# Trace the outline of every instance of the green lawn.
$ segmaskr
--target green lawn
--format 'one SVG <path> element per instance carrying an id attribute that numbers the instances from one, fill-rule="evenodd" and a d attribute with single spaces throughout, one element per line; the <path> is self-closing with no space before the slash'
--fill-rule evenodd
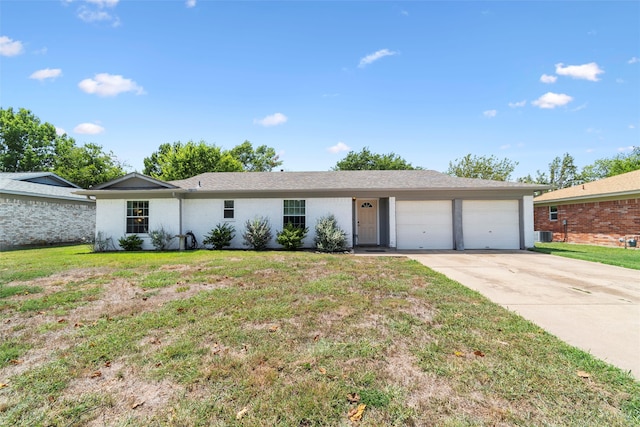
<path id="1" fill-rule="evenodd" d="M 402 258 L 320 254 L 303 252 L 200 251 L 90 254 L 85 247 L 64 247 L 0 253 L 0 425 L 23 426 L 113 425 L 118 426 L 350 426 L 457 426 L 494 425 L 631 426 L 640 424 L 640 383 L 624 372 L 566 344 L 482 296 L 413 261 Z M 361 420 L 349 420 L 360 407 Z"/>
<path id="2" fill-rule="evenodd" d="M 543 243 L 537 242 L 532 250 L 539 252 L 572 258 L 613 265 L 627 268 L 640 270 L 640 249 L 630 248 L 618 248 L 588 245 L 581 245 L 557 242 L 549 243 Z"/>

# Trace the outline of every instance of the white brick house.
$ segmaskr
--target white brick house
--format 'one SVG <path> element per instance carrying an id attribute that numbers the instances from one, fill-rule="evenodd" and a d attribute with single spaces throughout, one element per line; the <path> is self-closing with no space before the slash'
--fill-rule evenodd
<path id="1" fill-rule="evenodd" d="M 27 246 L 73 243 L 92 237 L 95 229 L 95 201 L 74 193 L 79 187 L 50 172 L 34 172 L 30 173 L 0 173 L 0 251 Z"/>
<path id="2" fill-rule="evenodd" d="M 520 249 L 533 246 L 533 193 L 546 187 L 528 184 L 460 178 L 428 170 L 403 171 L 260 172 L 206 173 L 184 180 L 165 182 L 134 173 L 90 189 L 75 192 L 97 198 L 96 231 L 116 242 L 120 237 L 130 234 L 138 234 L 144 239 L 144 249 L 153 249 L 148 233 L 161 227 L 178 235 L 192 230 L 199 242 L 218 223 L 228 222 L 236 228 L 236 236 L 232 242 L 232 248 L 244 248 L 241 235 L 246 221 L 260 216 L 269 218 L 274 235 L 287 221 L 309 226 L 309 233 L 304 242 L 305 247 L 313 247 L 315 225 L 318 218 L 331 214 L 337 218 L 339 226 L 346 232 L 349 246 L 376 246 L 403 249 Z M 279 247 L 274 239 L 268 247 Z"/>

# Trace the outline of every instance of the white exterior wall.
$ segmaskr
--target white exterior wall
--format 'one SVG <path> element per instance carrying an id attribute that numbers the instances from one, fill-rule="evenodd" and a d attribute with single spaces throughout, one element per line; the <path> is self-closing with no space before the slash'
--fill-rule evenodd
<path id="1" fill-rule="evenodd" d="M 113 243 L 114 249 L 121 249 L 117 241 L 126 235 L 126 208 L 128 200 L 137 200 L 146 201 L 147 199 L 139 198 L 134 199 L 120 200 L 97 199 L 96 234 L 102 231 L 104 238 L 110 238 Z M 173 198 L 169 199 L 149 199 L 149 231 L 158 229 L 162 226 L 167 231 L 175 235 L 179 233 L 179 200 Z M 143 249 L 155 249 L 152 244 L 150 237 L 146 234 L 139 234 L 143 241 Z M 177 237 L 171 243 L 170 249 L 177 249 L 179 244 Z"/>
<path id="2" fill-rule="evenodd" d="M 524 241 L 524 245 L 527 249 L 534 246 L 534 217 L 533 196 L 523 196 L 523 219 Z"/>
<path id="3" fill-rule="evenodd" d="M 268 218 L 271 226 L 273 238 L 268 247 L 273 248 L 281 247 L 275 242 L 276 232 L 282 230 L 283 208 L 283 199 L 264 199 L 187 199 L 183 201 L 183 232 L 192 230 L 200 245 L 207 234 L 219 223 L 226 222 L 235 227 L 235 236 L 231 243 L 231 248 L 245 248 L 242 237 L 246 221 L 262 216 Z M 303 242 L 303 247 L 310 248 L 314 247 L 315 225 L 319 218 L 331 214 L 335 216 L 339 225 L 345 232 L 347 236 L 347 246 L 352 247 L 352 223 L 351 198 L 304 198 L 305 202 L 306 222 L 309 232 Z M 224 200 L 234 200 L 234 219 L 227 219 L 223 218 Z"/>

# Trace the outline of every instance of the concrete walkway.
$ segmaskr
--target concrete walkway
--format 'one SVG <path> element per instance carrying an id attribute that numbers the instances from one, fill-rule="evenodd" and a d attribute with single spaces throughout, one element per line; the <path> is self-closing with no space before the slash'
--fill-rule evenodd
<path id="1" fill-rule="evenodd" d="M 406 253 L 405 255 L 480 293 L 495 302 L 533 322 L 564 341 L 630 373 L 640 380 L 640 271 L 584 261 L 526 251 L 493 252 L 485 251 L 434 251 L 419 253 Z"/>

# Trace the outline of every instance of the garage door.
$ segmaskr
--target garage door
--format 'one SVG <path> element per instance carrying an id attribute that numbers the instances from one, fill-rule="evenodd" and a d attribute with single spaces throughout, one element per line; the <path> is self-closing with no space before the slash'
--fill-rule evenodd
<path id="1" fill-rule="evenodd" d="M 465 200 L 463 204 L 463 232 L 465 249 L 520 249 L 519 214 L 518 200 L 469 201 Z"/>
<path id="2" fill-rule="evenodd" d="M 398 249 L 453 249 L 452 212 L 452 201 L 446 201 L 400 201 L 396 202 L 397 245 Z"/>

